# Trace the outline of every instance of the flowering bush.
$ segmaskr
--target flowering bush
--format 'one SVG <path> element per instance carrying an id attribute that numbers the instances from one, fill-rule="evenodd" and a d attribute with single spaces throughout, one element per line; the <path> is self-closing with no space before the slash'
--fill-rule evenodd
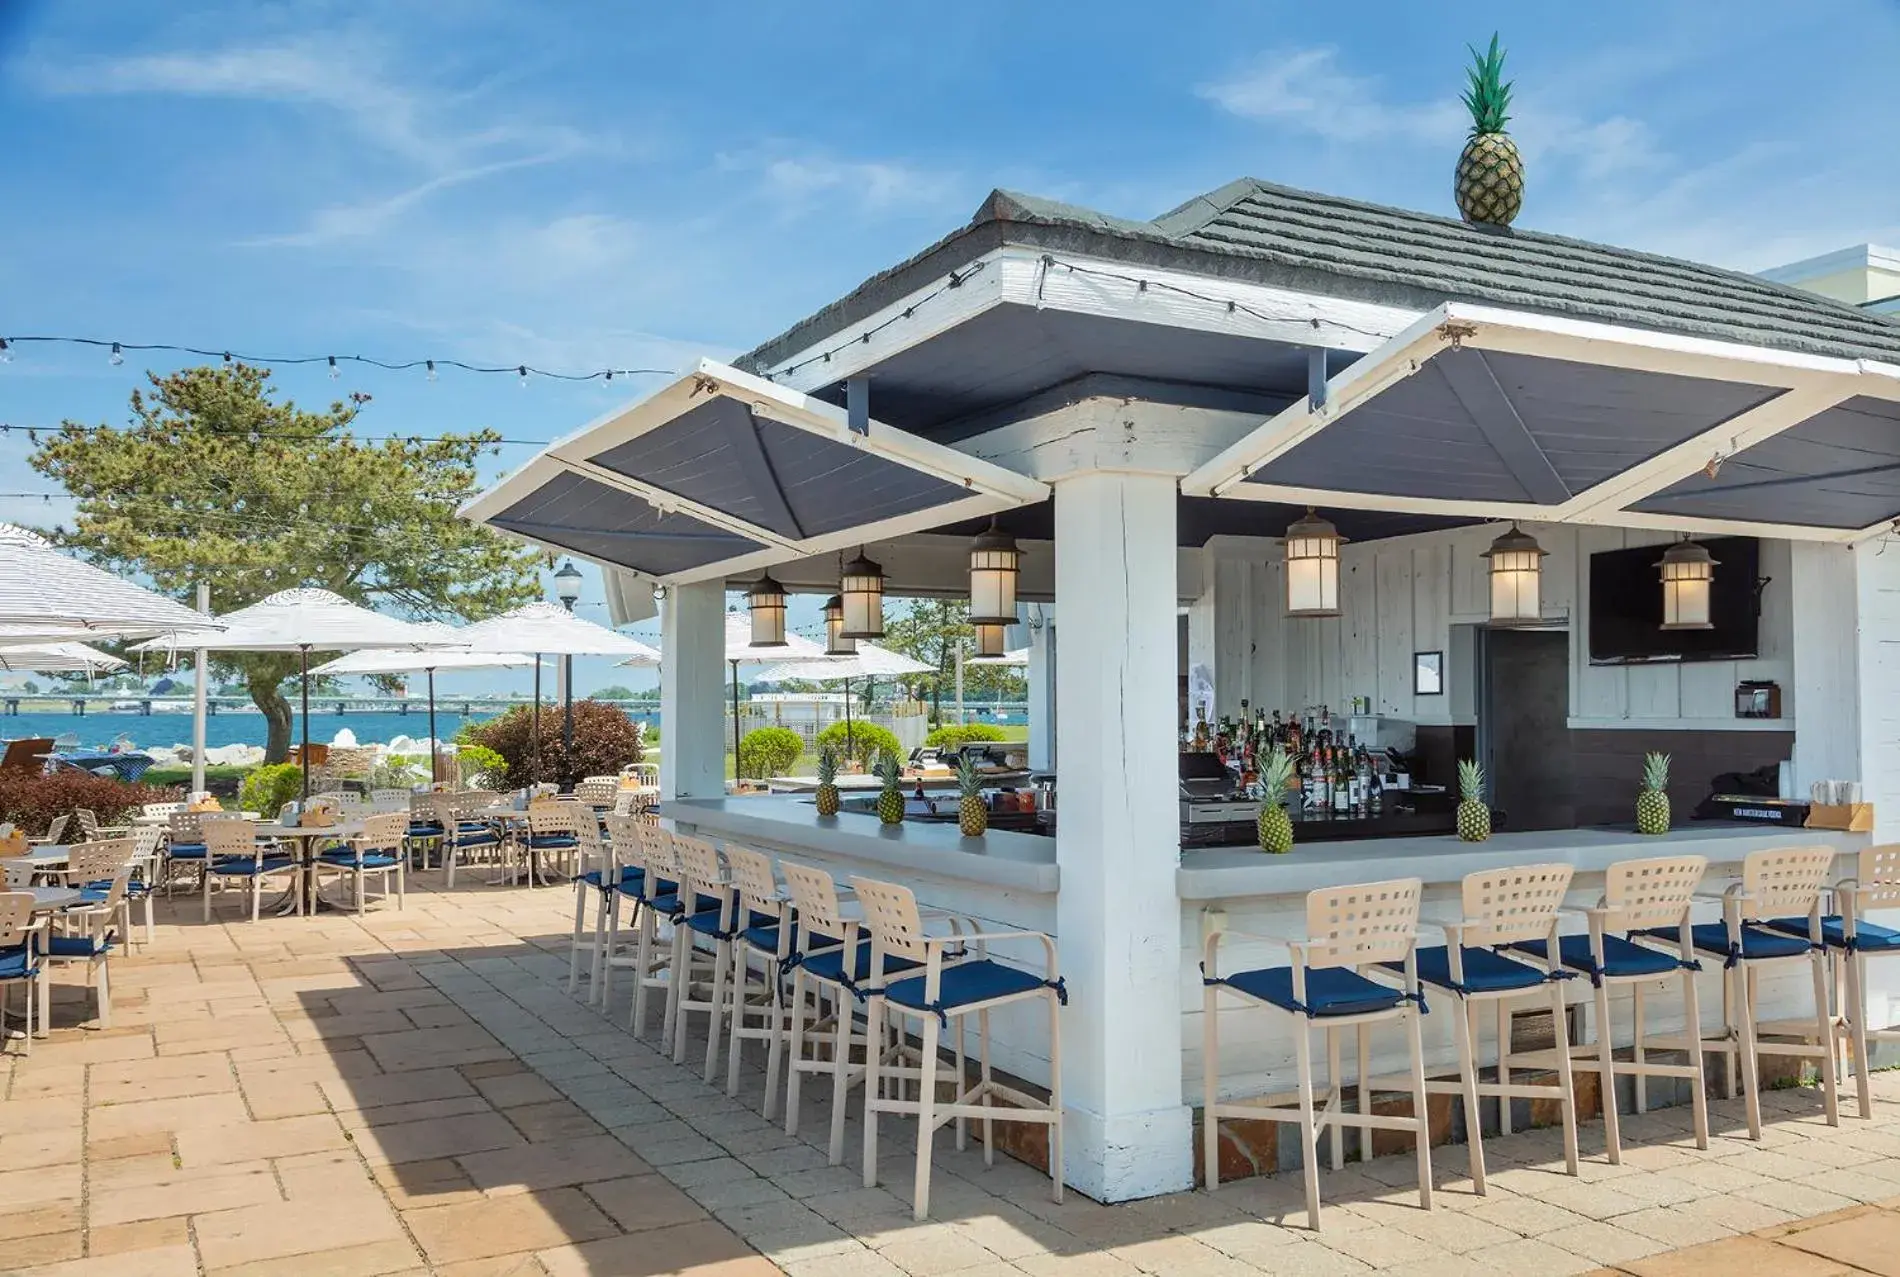
<path id="1" fill-rule="evenodd" d="M 44 836 L 53 817 L 82 808 L 94 811 L 103 825 L 121 823 L 144 804 L 181 800 L 184 796 L 181 791 L 143 784 L 133 784 L 70 769 L 44 774 L 32 770 L 0 770 L 0 821 L 22 827 L 29 837 Z"/>
<path id="2" fill-rule="evenodd" d="M 849 754 L 867 769 L 873 761 L 884 753 L 892 753 L 902 758 L 906 754 L 896 736 L 887 729 L 877 725 L 855 721 L 849 724 L 850 747 Z M 830 747 L 841 761 L 847 756 L 847 723 L 839 722 L 826 727 L 817 737 L 816 744 L 819 749 Z"/>
<path id="3" fill-rule="evenodd" d="M 760 778 L 783 775 L 792 767 L 803 751 L 803 741 L 796 731 L 782 727 L 769 726 L 756 729 L 746 734 L 739 745 L 738 776 Z"/>
<path id="4" fill-rule="evenodd" d="M 578 780 L 591 775 L 611 775 L 642 759 L 641 736 L 635 723 L 620 708 L 588 699 L 574 701 L 573 757 L 563 758 L 563 712 L 559 706 L 544 706 L 540 715 L 540 781 Z M 516 706 L 498 717 L 470 726 L 465 724 L 458 737 L 461 743 L 494 750 L 506 762 L 501 782 L 511 789 L 527 786 L 534 778 L 531 706 Z"/>

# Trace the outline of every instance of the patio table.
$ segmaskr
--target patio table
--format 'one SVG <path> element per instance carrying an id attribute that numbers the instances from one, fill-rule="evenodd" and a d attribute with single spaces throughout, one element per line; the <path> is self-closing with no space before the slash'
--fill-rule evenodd
<path id="1" fill-rule="evenodd" d="M 40 886 L 23 888 L 7 888 L 11 891 L 25 890 L 34 897 L 32 911 L 35 916 L 51 914 L 82 901 L 82 893 L 77 889 L 60 886 Z M 43 1038 L 48 1035 L 47 1027 L 50 1010 L 50 985 L 43 977 L 37 983 L 40 1002 L 40 1021 L 36 1035 Z M 6 1037 L 24 1036 L 8 1029 Z M 0 1015 L 0 1023 L 4 1023 L 4 1015 Z"/>
<path id="2" fill-rule="evenodd" d="M 341 907 L 322 900 L 318 893 L 315 866 L 316 845 L 319 840 L 346 841 L 362 833 L 365 826 L 363 820 L 344 820 L 328 826 L 287 826 L 278 821 L 258 822 L 253 827 L 258 838 L 295 842 L 297 849 L 299 889 L 276 912 L 281 916 L 295 912 L 300 900 L 309 902 L 308 910 L 311 915 L 326 909 L 342 912 Z"/>

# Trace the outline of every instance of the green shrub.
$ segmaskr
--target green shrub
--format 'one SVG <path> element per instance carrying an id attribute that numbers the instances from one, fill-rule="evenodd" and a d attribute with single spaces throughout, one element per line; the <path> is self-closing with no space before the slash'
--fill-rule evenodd
<path id="1" fill-rule="evenodd" d="M 367 789 L 413 789 L 430 781 L 427 755 L 412 756 L 391 754 L 386 756 L 370 771 L 366 784 Z"/>
<path id="2" fill-rule="evenodd" d="M 476 789 L 499 790 L 505 782 L 506 761 L 500 753 L 484 746 L 465 744 L 458 749 L 458 762 L 461 770 L 470 785 Z"/>
<path id="3" fill-rule="evenodd" d="M 849 755 L 866 768 L 882 753 L 889 752 L 904 758 L 905 752 L 894 734 L 879 725 L 853 721 L 850 725 L 850 744 Z M 841 760 L 847 756 L 847 724 L 839 721 L 824 729 L 815 740 L 819 749 L 830 747 Z"/>
<path id="4" fill-rule="evenodd" d="M 971 723 L 962 725 L 945 725 L 932 730 L 925 738 L 925 745 L 950 750 L 956 749 L 967 743 L 980 742 L 1001 742 L 1007 738 L 1003 730 L 995 725 L 984 723 Z"/>
<path id="5" fill-rule="evenodd" d="M 53 817 L 83 808 L 92 810 L 104 824 L 118 824 L 144 804 L 179 800 L 184 796 L 181 792 L 144 783 L 130 783 L 66 767 L 48 774 L 28 769 L 0 770 L 0 823 L 11 823 L 23 829 L 29 837 L 44 836 Z"/>
<path id="6" fill-rule="evenodd" d="M 744 736 L 739 745 L 738 776 L 762 778 L 783 775 L 789 771 L 803 752 L 803 740 L 796 731 L 782 727 L 768 726 L 755 729 Z"/>
<path id="7" fill-rule="evenodd" d="M 264 818 L 273 818 L 284 804 L 300 797 L 303 783 L 301 769 L 296 763 L 264 764 L 251 771 L 245 778 L 239 792 L 239 802 L 242 810 L 258 812 Z"/>

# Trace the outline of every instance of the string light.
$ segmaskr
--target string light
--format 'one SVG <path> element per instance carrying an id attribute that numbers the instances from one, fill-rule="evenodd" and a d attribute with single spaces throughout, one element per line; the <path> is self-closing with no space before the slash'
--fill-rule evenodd
<path id="1" fill-rule="evenodd" d="M 328 356 L 328 374 L 330 379 L 334 381 L 339 379 L 340 373 L 337 365 L 336 356 Z"/>
<path id="2" fill-rule="evenodd" d="M 438 378 L 434 360 L 430 359 L 425 361 L 426 365 L 426 380 L 432 383 L 436 382 Z"/>
<path id="3" fill-rule="evenodd" d="M 121 344 L 116 341 L 112 343 L 109 359 L 109 364 L 114 367 L 121 366 L 125 362 Z"/>
<path id="4" fill-rule="evenodd" d="M 203 348 L 171 343 L 138 343 L 86 337 L 55 335 L 32 335 L 0 338 L 0 362 L 11 362 L 13 348 L 28 343 L 73 345 L 107 350 L 123 358 L 126 352 L 153 352 L 221 359 L 228 365 L 237 364 L 253 367 L 323 365 L 338 377 L 345 363 L 398 372 L 420 369 L 432 374 L 443 368 L 478 374 L 529 374 L 552 380 L 573 382 L 610 381 L 617 376 L 678 376 L 678 370 L 648 367 L 630 368 L 607 368 L 589 372 L 561 372 L 524 364 L 490 364 L 438 358 L 387 360 L 361 355 L 271 355 L 241 354 L 219 348 Z"/>
<path id="5" fill-rule="evenodd" d="M 527 389 L 529 384 L 528 371 L 525 365 L 520 365 L 517 369 L 519 376 L 519 383 L 522 389 Z"/>

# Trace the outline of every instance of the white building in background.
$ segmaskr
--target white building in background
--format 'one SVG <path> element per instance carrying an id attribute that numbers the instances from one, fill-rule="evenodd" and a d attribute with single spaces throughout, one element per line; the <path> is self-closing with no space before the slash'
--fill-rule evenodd
<path id="1" fill-rule="evenodd" d="M 1762 277 L 1773 282 L 1795 286 L 1879 313 L 1900 315 L 1900 249 L 1865 243 L 1760 272 Z"/>

